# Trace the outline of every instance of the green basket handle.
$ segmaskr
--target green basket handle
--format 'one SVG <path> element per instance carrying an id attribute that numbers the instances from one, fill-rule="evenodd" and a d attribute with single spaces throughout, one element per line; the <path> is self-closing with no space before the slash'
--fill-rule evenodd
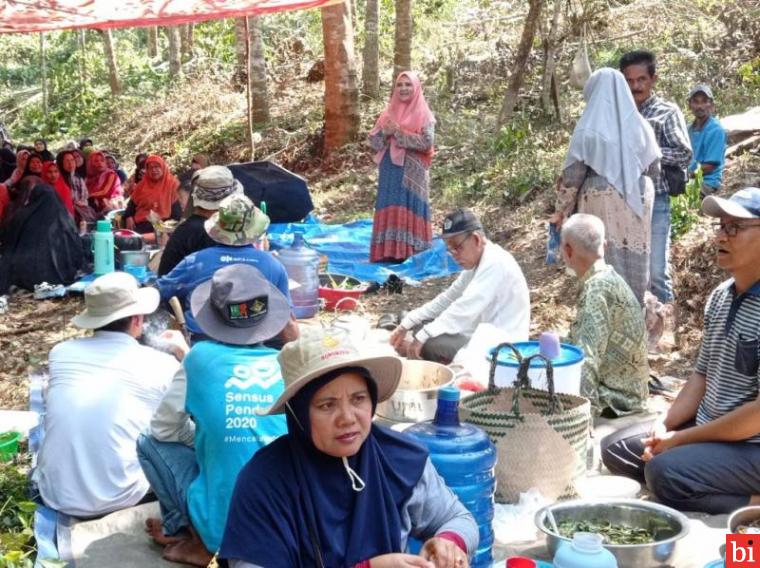
<path id="1" fill-rule="evenodd" d="M 553 414 L 563 411 L 563 406 L 561 400 L 555 391 L 553 372 L 553 366 L 550 359 L 539 353 L 521 359 L 516 378 L 513 387 L 515 391 L 513 399 L 513 413 L 519 417 L 519 403 L 522 396 L 522 390 L 531 388 L 530 381 L 528 375 L 531 361 L 537 358 L 543 360 L 546 365 L 547 384 L 550 401 L 548 413 Z"/>
<path id="2" fill-rule="evenodd" d="M 519 351 L 512 343 L 504 342 L 495 347 L 491 355 L 491 362 L 489 372 L 488 390 L 492 391 L 496 390 L 495 381 L 495 374 L 498 362 L 498 357 L 502 349 L 507 348 L 511 349 L 519 363 L 521 363 L 523 359 Z"/>

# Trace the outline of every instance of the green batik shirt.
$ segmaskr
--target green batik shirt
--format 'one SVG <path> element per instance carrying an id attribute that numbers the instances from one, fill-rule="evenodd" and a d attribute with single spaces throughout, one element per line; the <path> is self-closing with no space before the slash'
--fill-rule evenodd
<path id="1" fill-rule="evenodd" d="M 581 394 L 591 401 L 593 413 L 597 416 L 604 408 L 610 408 L 617 416 L 643 410 L 646 404 L 649 372 L 647 357 L 646 332 L 642 308 L 628 285 L 613 269 L 602 260 L 598 260 L 580 280 L 581 289 L 579 297 L 577 316 L 571 327 L 569 338 L 571 343 L 582 348 L 585 356 L 582 372 Z"/>

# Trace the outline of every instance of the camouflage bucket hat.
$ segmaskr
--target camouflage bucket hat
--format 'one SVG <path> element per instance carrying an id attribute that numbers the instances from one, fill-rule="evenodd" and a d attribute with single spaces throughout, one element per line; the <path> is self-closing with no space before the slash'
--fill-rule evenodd
<path id="1" fill-rule="evenodd" d="M 241 194 L 234 194 L 227 197 L 220 203 L 219 210 L 204 223 L 205 230 L 213 240 L 222 244 L 233 246 L 243 246 L 252 244 L 257 241 L 259 237 L 265 233 L 270 223 L 268 216 L 255 206 L 249 198 Z"/>

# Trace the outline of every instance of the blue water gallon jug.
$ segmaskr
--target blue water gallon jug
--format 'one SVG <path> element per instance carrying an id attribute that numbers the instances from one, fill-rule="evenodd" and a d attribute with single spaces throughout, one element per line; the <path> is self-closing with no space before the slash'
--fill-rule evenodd
<path id="1" fill-rule="evenodd" d="M 317 252 L 306 246 L 301 232 L 296 232 L 291 247 L 282 249 L 278 252 L 279 258 L 287 272 L 289 279 L 294 281 L 300 285 L 290 291 L 295 316 L 300 319 L 313 317 L 319 311 L 319 300 L 318 296 L 319 280 L 318 274 L 319 256 Z"/>
<path id="2" fill-rule="evenodd" d="M 555 568 L 618 568 L 617 560 L 611 552 L 603 547 L 603 538 L 600 534 L 579 532 L 575 533 L 571 542 L 562 542 L 554 557 L 553 562 Z"/>
<path id="3" fill-rule="evenodd" d="M 114 237 L 110 221 L 106 220 L 98 220 L 96 230 L 93 235 L 92 242 L 94 257 L 94 272 L 95 276 L 100 276 L 114 271 Z"/>
<path id="4" fill-rule="evenodd" d="M 433 420 L 416 424 L 403 431 L 429 449 L 431 461 L 440 475 L 474 517 L 479 529 L 479 544 L 471 563 L 472 568 L 491 567 L 492 561 L 494 500 L 495 482 L 494 469 L 496 461 L 495 447 L 486 433 L 475 426 L 467 423 L 460 423 L 458 413 L 460 393 L 456 387 L 443 387 L 438 392 L 438 401 L 436 414 Z"/>

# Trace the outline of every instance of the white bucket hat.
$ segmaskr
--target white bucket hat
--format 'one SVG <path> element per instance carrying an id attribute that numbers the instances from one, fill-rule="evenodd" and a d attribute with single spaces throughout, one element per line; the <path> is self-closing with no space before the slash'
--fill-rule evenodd
<path id="1" fill-rule="evenodd" d="M 286 412 L 286 403 L 310 382 L 331 371 L 345 367 L 364 367 L 377 385 L 378 403 L 387 400 L 397 388 L 402 372 L 403 367 L 401 359 L 395 356 L 369 356 L 362 353 L 347 334 L 338 330 L 327 330 L 317 327 L 305 327 L 298 339 L 285 345 L 278 357 L 285 386 L 285 390 L 271 408 L 263 410 L 262 414 L 280 414 Z"/>
<path id="2" fill-rule="evenodd" d="M 224 166 L 212 165 L 197 171 L 192 175 L 193 201 L 193 205 L 210 210 L 218 210 L 223 199 L 231 195 L 243 193 L 243 186 L 233 175 L 230 169 Z"/>
<path id="3" fill-rule="evenodd" d="M 85 310 L 70 320 L 75 326 L 86 329 L 95 329 L 103 327 L 119 319 L 136 315 L 153 313 L 158 307 L 160 300 L 160 295 L 157 289 L 151 287 L 145 288 L 140 288 L 136 279 L 130 274 L 123 272 L 114 272 L 99 277 L 86 287 L 84 292 L 85 304 Z"/>

